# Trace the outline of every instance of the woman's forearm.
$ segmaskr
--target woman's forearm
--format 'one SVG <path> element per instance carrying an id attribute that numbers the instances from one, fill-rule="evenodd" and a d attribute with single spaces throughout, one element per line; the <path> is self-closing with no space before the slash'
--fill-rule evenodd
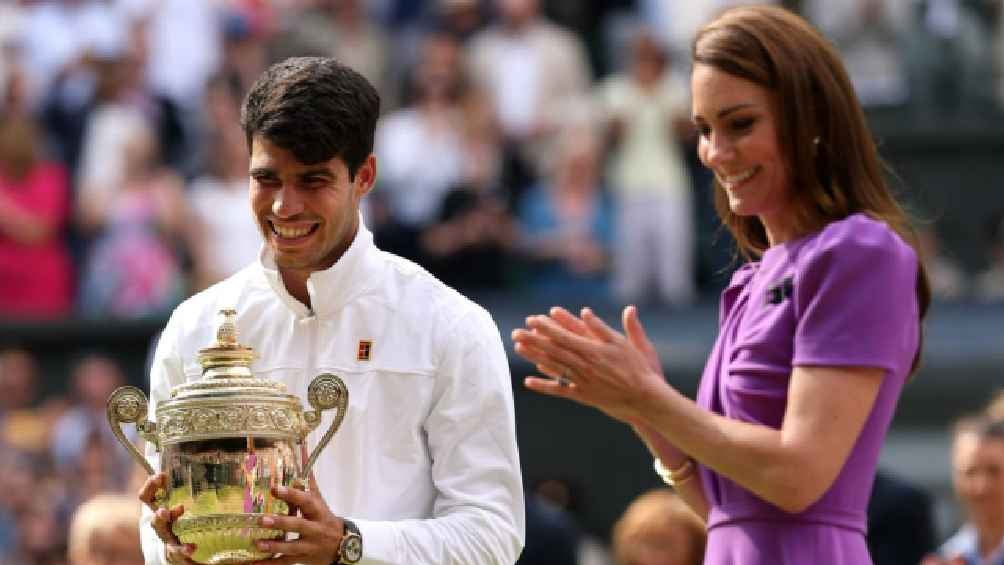
<path id="1" fill-rule="evenodd" d="M 642 440 L 649 450 L 653 457 L 659 459 L 668 469 L 678 469 L 687 462 L 688 456 L 670 443 L 652 428 L 642 423 L 632 425 L 635 432 Z M 687 505 L 706 523 L 708 518 L 709 506 L 703 491 L 700 475 L 695 472 L 692 478 L 674 486 L 674 490 Z"/>

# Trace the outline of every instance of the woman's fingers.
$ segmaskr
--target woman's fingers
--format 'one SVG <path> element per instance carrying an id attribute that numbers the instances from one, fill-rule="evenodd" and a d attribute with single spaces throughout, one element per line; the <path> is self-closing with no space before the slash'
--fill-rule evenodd
<path id="1" fill-rule="evenodd" d="M 617 331 L 609 327 L 602 319 L 595 315 L 591 309 L 587 307 L 581 310 L 581 319 L 592 334 L 602 341 L 609 342 L 615 341 L 621 336 Z"/>
<path id="2" fill-rule="evenodd" d="M 567 330 L 581 336 L 588 336 L 592 335 L 584 322 L 565 309 L 560 307 L 552 307 L 549 311 L 550 317 Z"/>
<path id="3" fill-rule="evenodd" d="M 563 382 L 557 379 L 549 379 L 531 376 L 524 379 L 524 385 L 530 390 L 547 395 L 575 400 L 575 395 L 578 390 L 578 386 L 573 382 Z"/>
<path id="4" fill-rule="evenodd" d="M 648 337 L 646 332 L 640 321 L 639 315 L 636 307 L 632 305 L 625 308 L 622 314 L 622 324 L 627 338 L 630 343 L 644 355 L 649 364 L 651 369 L 655 370 L 661 373 L 661 364 L 654 346 Z"/>

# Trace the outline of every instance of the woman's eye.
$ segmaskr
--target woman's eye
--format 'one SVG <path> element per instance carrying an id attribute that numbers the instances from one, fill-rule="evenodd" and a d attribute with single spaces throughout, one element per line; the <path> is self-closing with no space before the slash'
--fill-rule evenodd
<path id="1" fill-rule="evenodd" d="M 741 118 L 743 119 L 738 119 L 732 122 L 732 129 L 739 132 L 746 131 L 750 129 L 754 123 L 754 119 L 750 118 Z"/>
<path id="2" fill-rule="evenodd" d="M 706 125 L 697 125 L 696 128 L 700 136 L 704 137 L 708 137 L 711 132 L 711 128 Z"/>

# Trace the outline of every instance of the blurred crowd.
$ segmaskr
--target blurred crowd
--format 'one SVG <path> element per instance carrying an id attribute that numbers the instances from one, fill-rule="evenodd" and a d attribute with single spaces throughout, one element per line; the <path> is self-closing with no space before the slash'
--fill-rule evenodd
<path id="1" fill-rule="evenodd" d="M 241 97 L 266 65 L 292 55 L 336 56 L 367 76 L 381 92 L 383 115 L 377 131 L 378 183 L 363 212 L 381 247 L 415 260 L 464 293 L 495 292 L 547 300 L 572 295 L 588 300 L 684 305 L 717 292 L 711 276 L 732 264 L 728 249 L 717 263 L 698 251 L 710 217 L 707 173 L 696 161 L 687 84 L 689 38 L 701 23 L 732 0 L 0 0 L 0 320 L 128 319 L 164 317 L 179 301 L 254 261 L 261 241 L 247 204 L 247 141 L 239 125 Z M 37 361 L 22 350 L 0 352 L 0 564 L 141 563 L 133 536 L 136 466 L 105 424 L 104 403 L 111 390 L 127 381 L 113 356 L 85 353 L 73 363 L 71 390 L 61 397 L 39 395 Z M 1000 0 L 803 0 L 784 3 L 812 19 L 841 49 L 859 95 L 870 112 L 892 111 L 919 119 L 981 117 L 999 113 L 1004 99 L 1004 23 Z M 530 509 L 558 539 L 573 539 L 579 563 L 698 563 L 704 540 L 668 490 L 646 494 L 628 508 L 612 533 L 612 544 L 584 542 L 558 501 L 534 490 Z M 995 531 L 1004 538 L 1004 441 L 982 420 L 961 424 L 956 433 L 956 485 L 974 526 L 962 532 Z M 936 224 L 922 233 L 935 292 L 942 300 L 1004 301 L 1004 211 L 987 211 L 986 232 L 989 255 L 981 272 L 968 272 L 940 252 Z M 561 548 L 530 532 L 524 564 L 532 563 L 533 547 Z M 963 471 L 960 452 L 979 454 L 979 470 Z"/>
<path id="2" fill-rule="evenodd" d="M 688 39 L 703 20 L 735 0 L 610 0 L 580 3 L 551 0 L 0 0 L 0 319 L 130 318 L 163 316 L 187 296 L 227 276 L 255 258 L 261 241 L 245 203 L 247 144 L 239 125 L 240 101 L 251 83 L 268 64 L 291 55 L 334 55 L 366 75 L 382 93 L 383 113 L 375 146 L 380 165 L 377 188 L 365 204 L 366 218 L 381 247 L 415 260 L 463 292 L 508 292 L 548 300 L 559 294 L 586 300 L 683 305 L 716 292 L 711 276 L 731 266 L 731 252 L 708 253 L 697 241 L 714 228 L 707 192 L 710 176 L 697 162 L 688 101 Z M 872 112 L 894 109 L 909 116 L 983 116 L 999 112 L 1004 61 L 999 0 L 805 0 L 789 3 L 819 25 L 843 52 L 860 97 Z M 1004 212 L 985 219 L 989 254 L 983 272 L 970 274 L 939 254 L 936 224 L 926 233 L 936 292 L 946 299 L 1004 300 Z M 725 233 L 715 232 L 718 244 L 729 248 Z"/>

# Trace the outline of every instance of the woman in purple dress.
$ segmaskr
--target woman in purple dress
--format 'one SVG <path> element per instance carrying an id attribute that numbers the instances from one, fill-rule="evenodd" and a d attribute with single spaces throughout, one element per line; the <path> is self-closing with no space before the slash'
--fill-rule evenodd
<path id="1" fill-rule="evenodd" d="M 719 215 L 749 261 L 736 272 L 721 299 L 719 335 L 704 370 L 696 404 L 667 383 L 633 306 L 624 309 L 622 335 L 585 308 L 578 317 L 560 308 L 527 319 L 527 327 L 513 331 L 516 350 L 547 376 L 526 378 L 529 389 L 587 404 L 632 425 L 656 457 L 656 468 L 708 525 L 705 565 L 871 564 L 865 540 L 867 506 L 879 452 L 903 385 L 920 358 L 920 323 L 929 302 L 929 291 L 908 219 L 887 188 L 878 156 L 847 74 L 834 48 L 802 18 L 776 7 L 740 7 L 725 12 L 701 30 L 693 43 L 692 115 L 700 135 L 698 154 L 715 175 L 714 192 Z"/>

